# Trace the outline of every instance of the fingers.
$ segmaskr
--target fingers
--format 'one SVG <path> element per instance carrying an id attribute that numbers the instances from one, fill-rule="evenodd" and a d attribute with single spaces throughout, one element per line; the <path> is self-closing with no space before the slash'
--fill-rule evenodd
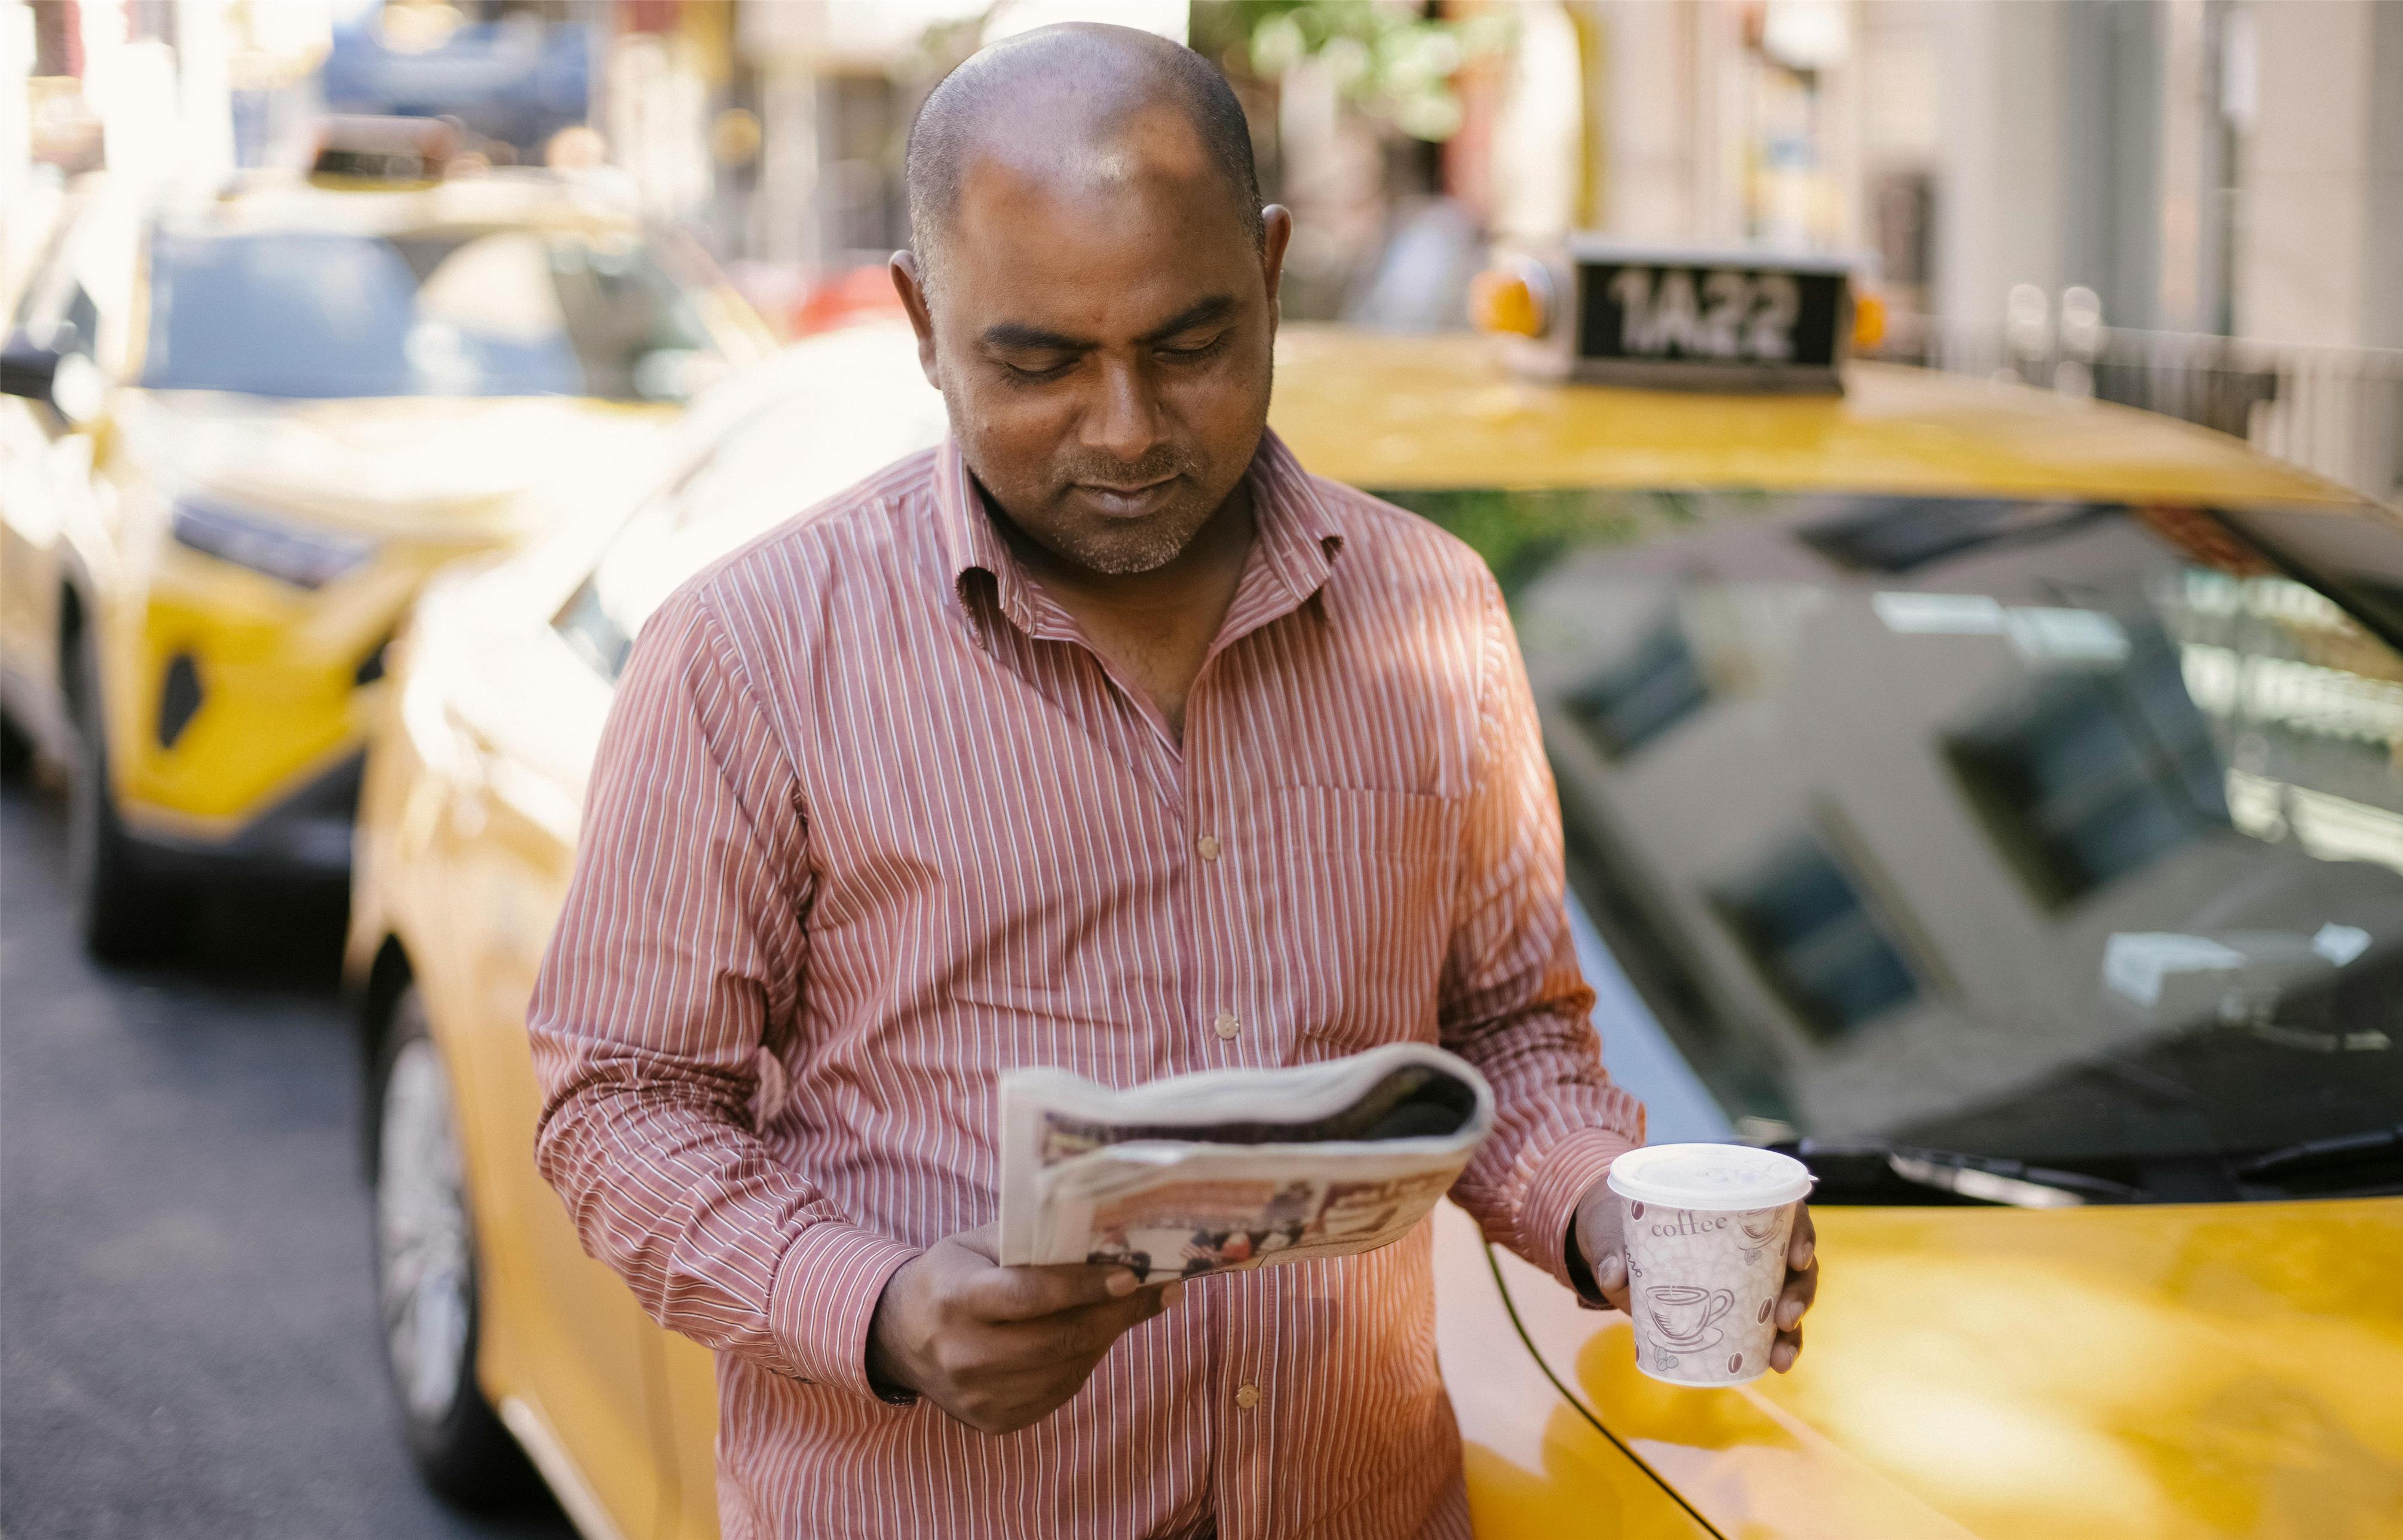
<path id="1" fill-rule="evenodd" d="M 1623 1311 L 1629 1310 L 1629 1276 L 1623 1251 L 1613 1250 L 1589 1262 L 1598 1290 L 1611 1307 Z"/>
<path id="2" fill-rule="evenodd" d="M 1091 1373 L 1094 1361 L 1052 1367 L 1039 1374 L 1026 1374 L 964 1386 L 943 1408 L 958 1421 L 987 1435 L 1006 1435 L 1039 1422 L 1073 1398 Z"/>
<path id="3" fill-rule="evenodd" d="M 1008 1323 L 995 1326 L 990 1336 L 993 1351 L 990 1367 L 998 1369 L 1021 1369 L 1086 1359 L 1097 1360 L 1125 1332 L 1174 1306 L 1182 1297 L 1182 1283 L 1172 1283 L 1164 1287 L 1030 1321 Z"/>
<path id="4" fill-rule="evenodd" d="M 1797 1326 L 1814 1300 L 1819 1280 L 1819 1269 L 1814 1263 L 1799 1272 L 1790 1272 L 1781 1295 L 1777 1313 L 1777 1322 L 1781 1328 L 1791 1328 Z"/>
<path id="5" fill-rule="evenodd" d="M 869 1325 L 868 1366 L 872 1382 L 919 1392 L 964 1424 L 991 1433 L 1007 1432 L 1040 1420 L 1074 1395 L 1120 1335 L 1179 1302 L 1182 1283 L 1148 1289 L 1126 1268 L 1080 1265 L 1006 1268 L 994 1261 L 998 1232 L 989 1227 L 949 1238 L 904 1265 L 889 1280 Z"/>
<path id="6" fill-rule="evenodd" d="M 1576 1223 L 1576 1235 L 1596 1286 L 1607 1303 L 1620 1310 L 1628 1309 L 1628 1272 L 1624 1251 L 1624 1211 L 1617 1195 L 1599 1183 L 1579 1204 Z"/>
<path id="7" fill-rule="evenodd" d="M 1174 1284 L 1031 1321 L 989 1325 L 971 1336 L 949 1340 L 937 1350 L 947 1393 L 939 1402 L 957 1420 L 988 1434 L 1005 1434 L 1038 1422 L 1076 1394 L 1115 1341 L 1129 1329 L 1175 1305 L 1183 1295 L 1182 1283 Z"/>
<path id="8" fill-rule="evenodd" d="M 1798 1204 L 1796 1220 L 1787 1251 L 1788 1277 L 1781 1295 L 1776 1317 L 1780 1329 L 1770 1353 L 1770 1367 L 1780 1375 L 1790 1371 L 1798 1360 L 1803 1345 L 1802 1318 L 1814 1300 L 1821 1273 L 1815 1256 L 1815 1229 L 1806 1203 Z"/>
<path id="9" fill-rule="evenodd" d="M 956 1302 L 981 1319 L 996 1322 L 1025 1321 L 1123 1298 L 1139 1288 L 1141 1281 L 1129 1268 L 1086 1264 L 1065 1264 L 1054 1266 L 993 1267 L 963 1282 Z"/>

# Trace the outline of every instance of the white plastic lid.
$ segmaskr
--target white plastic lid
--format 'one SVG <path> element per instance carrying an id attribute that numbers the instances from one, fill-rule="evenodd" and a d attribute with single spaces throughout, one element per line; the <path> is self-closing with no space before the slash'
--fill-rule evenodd
<path id="1" fill-rule="evenodd" d="M 1616 1158 L 1606 1178 L 1612 1189 L 1631 1200 L 1669 1207 L 1719 1211 L 1744 1211 L 1780 1206 L 1808 1196 L 1815 1178 L 1800 1161 L 1776 1151 L 1741 1145 L 1691 1143 L 1644 1146 Z"/>

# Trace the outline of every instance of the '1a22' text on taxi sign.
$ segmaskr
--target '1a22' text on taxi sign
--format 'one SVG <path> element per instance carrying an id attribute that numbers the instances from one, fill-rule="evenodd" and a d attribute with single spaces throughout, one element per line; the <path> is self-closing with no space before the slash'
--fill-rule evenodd
<path id="1" fill-rule="evenodd" d="M 1836 263 L 1781 262 L 1757 266 L 1581 254 L 1577 262 L 1578 322 L 1576 349 L 1580 364 L 1692 365 L 1742 370 L 1754 388 L 1810 388 L 1835 369 L 1850 329 L 1849 268 Z"/>

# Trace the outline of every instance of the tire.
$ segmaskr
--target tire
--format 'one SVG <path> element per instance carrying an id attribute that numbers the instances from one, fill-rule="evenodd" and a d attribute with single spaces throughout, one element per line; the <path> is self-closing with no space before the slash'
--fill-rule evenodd
<path id="1" fill-rule="evenodd" d="M 373 1250 L 380 1336 L 412 1458 L 426 1484 L 448 1502 L 475 1511 L 510 1506 L 533 1488 L 532 1468 L 478 1386 L 475 1370 L 480 1315 L 474 1233 L 448 1070 L 428 1035 L 417 992 L 404 985 L 378 1063 L 371 1108 L 373 1134 Z"/>
<path id="2" fill-rule="evenodd" d="M 15 720 L 0 712 L 0 780 L 13 785 L 28 778 L 35 757 L 33 742 Z"/>
<path id="3" fill-rule="evenodd" d="M 152 959 L 180 940 L 189 916 L 187 896 L 145 869 L 141 849 L 125 832 L 114 803 L 96 654 L 88 637 L 76 647 L 72 706 L 78 733 L 68 789 L 69 887 L 82 940 L 91 956 L 105 963 L 132 963 Z"/>

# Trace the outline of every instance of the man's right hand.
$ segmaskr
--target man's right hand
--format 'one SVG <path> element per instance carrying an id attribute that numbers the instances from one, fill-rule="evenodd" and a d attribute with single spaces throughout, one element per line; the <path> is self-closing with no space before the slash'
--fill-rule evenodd
<path id="1" fill-rule="evenodd" d="M 1184 1291 L 1182 1282 L 1146 1287 L 1126 1268 L 1083 1264 L 1006 1268 L 997 1263 L 997 1225 L 948 1237 L 897 1269 L 885 1285 L 870 1325 L 867 1366 L 872 1385 L 921 1394 L 961 1422 L 988 1434 L 1008 1433 L 1036 1422 L 1073 1396 L 1120 1334 L 1175 1304 Z"/>

